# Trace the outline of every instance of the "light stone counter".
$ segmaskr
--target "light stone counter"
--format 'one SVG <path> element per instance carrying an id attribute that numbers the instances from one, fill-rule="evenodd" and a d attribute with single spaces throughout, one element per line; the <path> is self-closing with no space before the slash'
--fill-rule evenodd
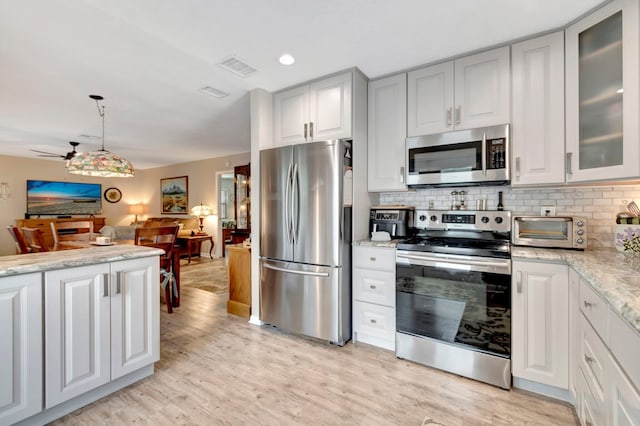
<path id="1" fill-rule="evenodd" d="M 640 334 L 640 254 L 627 253 L 619 252 L 611 248 L 581 251 L 560 249 L 550 249 L 512 246 L 512 259 L 529 260 L 537 260 L 547 262 L 556 262 L 569 265 L 585 279 L 610 305 L 612 310 L 629 323 Z M 367 240 L 355 241 L 352 245 L 395 248 L 400 239 L 382 242 Z"/>
<path id="2" fill-rule="evenodd" d="M 396 245 L 403 239 L 393 239 L 389 241 L 373 241 L 369 239 L 359 240 L 352 243 L 352 245 L 357 246 L 381 247 L 396 248 Z"/>
<path id="3" fill-rule="evenodd" d="M 531 260 L 566 263 L 582 276 L 610 305 L 612 310 L 629 323 L 634 329 L 640 333 L 640 255 L 636 254 L 619 252 L 614 249 L 603 249 L 580 251 L 557 249 L 548 249 L 521 247 L 514 247 L 512 249 L 512 259 Z"/>
<path id="4" fill-rule="evenodd" d="M 117 245 L 92 247 L 50 252 L 3 256 L 0 257 L 0 277 L 67 268 L 94 264 L 161 255 L 164 251 L 157 248 L 127 244 Z"/>

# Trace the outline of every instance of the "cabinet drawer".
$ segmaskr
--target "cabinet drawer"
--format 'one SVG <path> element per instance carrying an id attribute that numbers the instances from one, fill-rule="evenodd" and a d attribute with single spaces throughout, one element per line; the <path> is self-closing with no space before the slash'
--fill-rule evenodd
<path id="1" fill-rule="evenodd" d="M 386 272 L 357 268 L 354 271 L 354 299 L 361 301 L 379 304 L 391 307 L 395 307 L 395 272 Z"/>
<path id="2" fill-rule="evenodd" d="M 363 302 L 355 301 L 353 311 L 354 315 L 353 319 L 354 341 L 357 341 L 370 344 L 391 350 L 395 350 L 395 309 L 391 307 L 387 307 Z"/>
<path id="3" fill-rule="evenodd" d="M 580 316 L 580 335 L 581 339 L 580 344 L 579 361 L 578 359 L 580 369 L 584 375 L 587 384 L 595 400 L 604 404 L 605 400 L 606 385 L 605 382 L 607 369 L 608 355 L 608 350 L 584 316 Z"/>
<path id="4" fill-rule="evenodd" d="M 580 370 L 578 373 L 578 386 L 580 394 L 576 408 L 580 418 L 584 422 L 581 424 L 596 426 L 605 425 L 606 421 L 605 406 L 603 402 L 598 401 L 588 387 L 585 377 Z"/>
<path id="5" fill-rule="evenodd" d="M 609 316 L 609 347 L 611 352 L 627 375 L 638 389 L 640 389 L 640 357 L 637 355 L 640 354 L 640 335 L 636 332 L 622 319 L 612 312 Z"/>
<path id="6" fill-rule="evenodd" d="M 354 267 L 387 271 L 391 272 L 395 272 L 395 249 L 391 248 L 371 247 L 355 246 L 353 252 L 353 261 Z"/>
<path id="7" fill-rule="evenodd" d="M 608 305 L 593 289 L 585 280 L 581 279 L 580 281 L 579 304 L 580 310 L 591 324 L 595 330 L 606 343 L 608 340 Z"/>

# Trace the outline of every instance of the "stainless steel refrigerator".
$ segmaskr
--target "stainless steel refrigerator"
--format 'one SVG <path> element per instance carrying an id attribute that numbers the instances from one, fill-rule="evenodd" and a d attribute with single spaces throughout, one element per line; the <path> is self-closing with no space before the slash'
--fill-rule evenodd
<path id="1" fill-rule="evenodd" d="M 341 346 L 351 337 L 351 249 L 352 159 L 351 140 L 331 140 L 264 150 L 260 154 L 260 198 L 261 202 L 260 249 L 260 320 L 286 331 L 322 339 Z"/>

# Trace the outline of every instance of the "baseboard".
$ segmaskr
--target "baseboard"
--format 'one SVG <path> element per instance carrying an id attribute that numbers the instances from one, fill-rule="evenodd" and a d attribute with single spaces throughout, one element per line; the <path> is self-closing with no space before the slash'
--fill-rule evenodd
<path id="1" fill-rule="evenodd" d="M 556 399 L 569 403 L 573 403 L 569 390 L 567 390 L 548 385 L 543 384 L 520 378 L 513 377 L 512 381 L 513 387 Z"/>

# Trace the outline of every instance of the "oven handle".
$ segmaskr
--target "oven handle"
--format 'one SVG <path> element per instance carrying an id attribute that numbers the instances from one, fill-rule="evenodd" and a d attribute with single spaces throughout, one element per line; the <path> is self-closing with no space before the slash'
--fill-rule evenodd
<path id="1" fill-rule="evenodd" d="M 402 254 L 396 253 L 396 263 L 406 265 L 414 265 L 436 267 L 481 272 L 489 272 L 498 274 L 511 275 L 511 268 L 510 261 L 506 260 L 501 262 L 479 261 L 467 259 L 461 260 L 454 260 L 447 258 L 442 258 L 426 257 L 422 255 Z"/>

